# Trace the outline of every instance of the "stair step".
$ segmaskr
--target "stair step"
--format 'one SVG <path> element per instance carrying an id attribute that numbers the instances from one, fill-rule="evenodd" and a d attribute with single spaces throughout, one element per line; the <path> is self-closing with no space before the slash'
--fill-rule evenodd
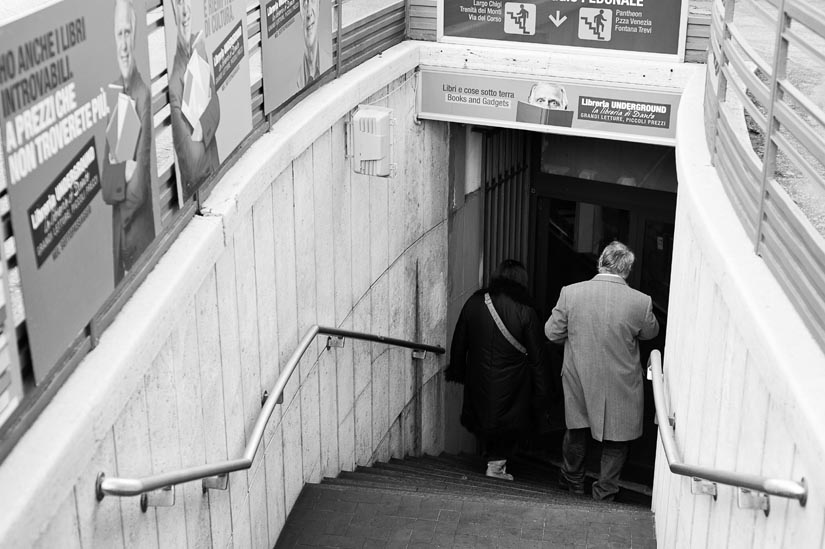
<path id="1" fill-rule="evenodd" d="M 472 497 L 489 501 L 490 499 L 512 501 L 519 501 L 534 504 L 549 504 L 564 505 L 567 500 L 560 498 L 556 501 L 546 498 L 522 496 L 506 493 L 501 493 L 479 490 L 458 490 L 454 488 L 414 485 L 407 483 L 401 483 L 394 485 L 383 482 L 374 482 L 361 479 L 339 478 L 325 478 L 322 484 L 333 486 L 344 486 L 352 488 L 366 488 L 384 490 L 390 492 L 397 492 L 421 495 L 425 494 L 442 497 L 461 498 Z"/>
<path id="2" fill-rule="evenodd" d="M 530 483 L 536 483 L 546 486 L 552 486 L 561 489 L 557 481 L 560 466 L 540 458 L 519 454 L 512 459 L 508 461 L 508 472 L 512 472 L 516 477 Z M 622 489 L 619 495 L 620 502 L 624 504 L 643 506 L 649 508 L 651 504 L 652 491 L 649 487 L 636 483 L 620 480 L 619 485 Z M 420 460 L 424 463 L 436 463 L 454 467 L 459 470 L 462 466 L 472 466 L 481 467 L 485 463 L 482 457 L 464 454 L 454 455 L 444 453 L 438 456 L 426 455 L 420 458 L 413 458 Z M 586 480 L 588 484 L 597 478 L 596 474 L 588 471 Z"/>
<path id="3" fill-rule="evenodd" d="M 540 459 L 527 457 L 519 455 L 508 461 L 508 472 L 513 473 L 517 481 L 551 490 L 566 492 L 566 490 L 560 487 L 557 480 L 559 468 Z M 444 468 L 450 468 L 456 471 L 463 471 L 470 467 L 481 470 L 486 466 L 486 461 L 479 456 L 463 454 L 453 455 L 444 453 L 438 456 L 427 455 L 417 458 L 408 458 L 404 461 L 411 461 L 423 467 L 430 466 Z M 638 506 L 649 509 L 651 505 L 651 493 L 648 488 L 637 484 L 620 481 L 619 485 L 623 488 L 618 497 L 618 504 Z M 585 483 L 592 483 L 595 475 L 589 475 Z"/>
<path id="4" fill-rule="evenodd" d="M 391 461 L 387 463 L 376 463 L 373 467 L 384 470 L 391 470 L 404 473 L 429 476 L 435 478 L 440 478 L 458 480 L 470 480 L 489 484 L 498 485 L 500 481 L 491 477 L 487 477 L 485 473 L 486 469 L 474 470 L 467 469 L 459 470 L 446 468 L 438 464 L 418 464 L 400 463 Z M 509 486 L 537 492 L 555 491 L 555 485 L 546 482 L 534 483 L 526 483 L 517 478 L 515 480 L 507 483 Z"/>
<path id="5" fill-rule="evenodd" d="M 412 474 L 425 474 L 435 478 L 441 478 L 461 480 L 496 485 L 502 481 L 485 476 L 484 472 L 453 468 L 433 462 L 411 463 L 399 460 L 392 460 L 388 463 L 375 463 L 374 468 L 393 470 L 400 472 L 408 472 Z M 561 491 L 557 484 L 544 482 L 531 483 L 523 482 L 519 476 L 513 482 L 507 482 L 509 486 L 540 494 L 549 493 L 553 494 Z"/>
<path id="6" fill-rule="evenodd" d="M 460 481 L 449 481 L 430 479 L 417 479 L 404 476 L 385 475 L 374 472 L 359 472 L 342 472 L 338 479 L 362 481 L 373 483 L 383 483 L 388 486 L 413 487 L 420 491 L 433 487 L 443 490 L 450 490 L 457 494 L 468 490 L 477 493 L 482 493 L 494 496 L 504 494 L 519 497 L 524 497 L 535 500 L 543 499 L 545 495 L 510 488 L 507 481 L 498 481 L 503 486 L 480 486 Z"/>
<path id="7" fill-rule="evenodd" d="M 561 466 L 561 461 L 556 459 L 538 457 L 527 454 L 520 453 L 515 456 L 514 461 L 517 463 L 529 464 L 530 467 L 534 467 L 538 470 L 545 469 L 558 471 Z M 649 497 L 652 496 L 652 488 L 644 484 L 634 482 L 620 479 L 619 486 L 624 489 Z M 586 477 L 593 479 L 598 479 L 598 473 L 591 471 L 586 471 Z"/>
<path id="8" fill-rule="evenodd" d="M 325 478 L 321 484 L 307 484 L 304 489 L 314 492 L 322 492 L 326 491 L 351 494 L 350 500 L 358 500 L 358 494 L 375 493 L 386 494 L 389 498 L 400 493 L 415 496 L 431 495 L 436 496 L 441 500 L 456 501 L 490 502 L 490 498 L 486 495 L 464 494 L 452 494 L 448 493 L 423 491 L 412 489 L 389 488 L 382 486 L 352 484 L 347 482 L 337 483 L 338 479 L 330 478 Z M 533 509 L 537 507 L 556 510 L 563 512 L 573 510 L 596 513 L 622 514 L 634 519 L 641 518 L 650 518 L 651 510 L 644 510 L 634 507 L 626 507 L 618 509 L 607 508 L 603 505 L 588 507 L 580 507 L 578 499 L 571 502 L 570 498 L 558 501 L 542 501 L 511 499 L 505 498 L 508 505 L 521 506 Z"/>
<path id="9" fill-rule="evenodd" d="M 443 496 L 458 497 L 473 496 L 487 498 L 527 501 L 538 503 L 544 502 L 546 498 L 523 496 L 513 494 L 474 489 L 469 490 L 443 486 L 414 484 L 401 482 L 395 484 L 383 481 L 375 481 L 349 477 L 324 478 L 324 484 L 348 486 L 356 487 L 360 486 L 400 492 L 405 492 Z"/>

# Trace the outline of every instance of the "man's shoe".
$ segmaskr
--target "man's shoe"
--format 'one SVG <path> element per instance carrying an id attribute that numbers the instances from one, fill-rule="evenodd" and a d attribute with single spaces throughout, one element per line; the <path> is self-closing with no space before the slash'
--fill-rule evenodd
<path id="1" fill-rule="evenodd" d="M 498 460 L 494 461 L 488 461 L 487 465 L 486 476 L 503 480 L 513 481 L 514 477 L 510 474 L 506 473 L 506 460 Z"/>

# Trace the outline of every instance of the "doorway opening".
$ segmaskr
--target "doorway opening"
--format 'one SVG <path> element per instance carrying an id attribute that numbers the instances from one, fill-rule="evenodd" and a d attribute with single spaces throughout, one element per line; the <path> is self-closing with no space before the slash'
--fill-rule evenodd
<path id="1" fill-rule="evenodd" d="M 641 360 L 644 366 L 652 349 L 664 351 L 676 205 L 676 176 L 673 148 L 653 145 L 554 135 L 534 135 L 532 144 L 531 197 L 531 260 L 533 292 L 540 318 L 545 321 L 550 315 L 563 286 L 589 279 L 597 274 L 597 262 L 602 249 L 614 239 L 629 245 L 637 257 L 627 284 L 652 297 L 654 310 L 661 327 L 658 337 L 640 343 Z M 633 442 L 622 479 L 652 487 L 657 438 L 652 387 L 646 382 L 643 437 Z M 560 374 L 563 352 L 562 347 L 548 344 L 554 374 Z M 551 455 L 555 451 L 560 456 L 562 431 L 544 441 Z M 598 451 L 590 451 L 588 469 L 598 471 Z"/>

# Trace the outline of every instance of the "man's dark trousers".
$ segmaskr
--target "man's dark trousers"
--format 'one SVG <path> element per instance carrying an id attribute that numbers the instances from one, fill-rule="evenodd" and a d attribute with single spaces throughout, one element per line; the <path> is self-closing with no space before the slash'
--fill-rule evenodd
<path id="1" fill-rule="evenodd" d="M 618 481 L 628 454 L 629 442 L 603 440 L 602 445 L 602 451 L 599 480 L 593 484 L 592 491 L 593 498 L 599 500 L 612 501 L 619 490 Z M 568 429 L 565 433 L 563 441 L 563 464 L 561 477 L 563 482 L 568 485 L 571 491 L 583 493 L 585 471 L 584 469 L 587 446 L 590 436 L 589 427 L 578 429 Z"/>

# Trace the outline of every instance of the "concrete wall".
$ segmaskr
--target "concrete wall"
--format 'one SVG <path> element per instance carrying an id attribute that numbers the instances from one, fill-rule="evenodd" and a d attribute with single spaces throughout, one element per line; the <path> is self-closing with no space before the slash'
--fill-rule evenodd
<path id="1" fill-rule="evenodd" d="M 452 123 L 450 135 L 450 169 L 448 238 L 449 262 L 447 317 L 448 337 L 451 338 L 462 307 L 471 294 L 481 287 L 481 279 L 483 255 L 484 201 L 480 178 L 481 161 L 480 154 L 480 136 L 474 133 L 470 127 Z M 460 414 L 463 401 L 463 385 L 447 383 L 445 389 L 445 450 L 452 453 L 477 451 L 475 437 L 460 425 Z"/>
<path id="2" fill-rule="evenodd" d="M 111 476 L 138 477 L 240 456 L 260 408 L 262 391 L 270 388 L 306 330 L 315 323 L 445 345 L 447 273 L 447 123 L 414 123 L 414 69 L 418 63 L 418 48 L 402 44 L 314 93 L 255 142 L 217 185 L 198 216 L 193 219 L 108 330 L 0 468 L 0 547 L 272 547 L 303 484 L 364 464 L 419 450 L 438 453 L 443 444 L 441 357 L 431 355 L 416 365 L 409 350 L 347 340 L 345 348 L 326 352 L 323 340 L 313 344 L 287 387 L 283 406 L 277 408 L 250 470 L 230 474 L 229 490 L 203 493 L 198 481 L 176 487 L 176 505 L 140 511 L 138 498 L 107 497 L 99 504 L 95 499 L 95 479 L 100 470 Z M 359 102 L 393 107 L 397 123 L 393 130 L 397 177 L 390 179 L 353 174 L 346 155 L 345 120 Z"/>
<path id="3" fill-rule="evenodd" d="M 738 509 L 735 488 L 720 485 L 716 502 L 707 496 L 690 495 L 690 479 L 670 474 L 661 445 L 658 449 L 654 491 L 657 541 L 660 547 L 825 547 L 825 429 L 821 426 L 825 413 L 825 353 L 818 347 L 747 238 L 721 186 L 705 145 L 702 109 L 703 79 L 699 76 L 687 88 L 680 107 L 677 154 L 679 182 L 670 301 L 669 322 L 664 363 L 666 388 L 676 420 L 676 441 L 686 463 L 800 481 L 804 476 L 810 492 L 806 507 L 793 500 L 771 497 L 769 517 L 758 511 Z"/>

